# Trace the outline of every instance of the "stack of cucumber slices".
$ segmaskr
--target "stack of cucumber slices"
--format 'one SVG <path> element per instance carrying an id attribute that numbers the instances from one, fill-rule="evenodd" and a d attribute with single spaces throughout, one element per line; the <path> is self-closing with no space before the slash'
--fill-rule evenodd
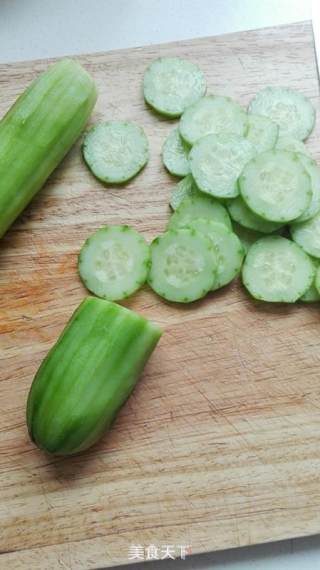
<path id="1" fill-rule="evenodd" d="M 206 94 L 205 76 L 195 64 L 184 59 L 172 57 L 159 59 L 151 63 L 144 76 L 143 89 L 146 103 L 163 116 L 180 119 L 162 145 L 162 160 L 169 173 L 182 179 L 173 187 L 170 202 L 173 213 L 164 232 L 149 245 L 137 231 L 127 226 L 109 226 L 100 229 L 85 242 L 79 257 L 79 271 L 84 284 L 96 295 L 111 300 L 120 300 L 133 293 L 146 282 L 159 295 L 169 301 L 184 303 L 192 302 L 228 284 L 242 271 L 242 283 L 253 297 L 263 301 L 292 303 L 298 300 L 312 302 L 320 300 L 320 169 L 309 153 L 303 141 L 311 134 L 315 121 L 315 112 L 311 103 L 302 94 L 285 87 L 269 86 L 258 93 L 250 103 L 247 111 L 231 98 L 222 95 Z M 96 126 L 87 134 L 84 144 L 84 157 L 95 176 L 107 183 L 123 183 L 138 173 L 148 161 L 148 142 L 141 127 L 129 122 L 108 122 Z"/>

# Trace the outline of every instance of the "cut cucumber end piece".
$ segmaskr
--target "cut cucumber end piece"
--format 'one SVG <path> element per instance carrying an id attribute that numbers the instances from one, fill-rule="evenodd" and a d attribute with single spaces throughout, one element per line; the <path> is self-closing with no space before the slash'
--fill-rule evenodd
<path id="1" fill-rule="evenodd" d="M 181 117 L 179 126 L 180 132 L 185 141 L 191 145 L 201 138 L 209 134 L 218 134 L 223 133 L 245 135 L 247 128 L 247 115 L 244 109 L 235 101 L 228 97 L 213 95 L 208 95 L 200 100 L 185 111 Z"/>
<path id="2" fill-rule="evenodd" d="M 184 177 L 190 173 L 190 169 L 188 157 L 190 150 L 190 146 L 184 141 L 180 135 L 179 131 L 176 127 L 169 135 L 165 141 L 162 150 L 162 156 L 163 162 L 168 171 L 175 176 Z"/>
<path id="3" fill-rule="evenodd" d="M 288 151 L 272 150 L 258 155 L 245 166 L 239 180 L 239 186 L 242 197 L 249 208 L 260 217 L 267 220 L 284 224 L 298 218 L 310 206 L 312 195 L 311 182 L 310 178 L 297 154 Z"/>
<path id="4" fill-rule="evenodd" d="M 256 155 L 256 151 L 251 142 L 240 136 L 223 134 L 217 135 L 211 134 L 197 141 L 192 148 L 189 156 L 191 171 L 195 181 L 200 190 L 217 198 L 233 198 L 239 195 L 239 191 L 237 180 L 246 164 Z"/>
<path id="5" fill-rule="evenodd" d="M 248 109 L 249 113 L 259 114 L 268 117 L 279 125 L 279 132 L 280 136 L 289 136 L 299 140 L 303 140 L 307 138 L 313 129 L 315 121 L 315 110 L 310 101 L 301 93 L 290 88 L 269 86 L 260 91 L 251 102 Z"/>
<path id="6" fill-rule="evenodd" d="M 83 154 L 85 161 L 93 174 L 100 180 L 108 184 L 123 184 L 127 182 L 136 175 L 147 163 L 149 156 L 148 142 L 145 134 L 142 128 L 134 123 L 117 121 L 109 121 L 93 126 L 88 132 L 85 137 L 83 147 Z"/>
<path id="7" fill-rule="evenodd" d="M 79 255 L 78 266 L 80 276 L 85 286 L 93 293 L 99 297 L 112 301 L 124 299 L 139 289 L 146 281 L 150 265 L 150 249 L 144 238 L 137 232 L 128 226 L 108 226 L 101 228 L 86 240 Z"/>
<path id="8" fill-rule="evenodd" d="M 232 229 L 230 218 L 226 209 L 226 208 L 215 199 L 205 194 L 199 194 L 188 198 L 185 198 L 171 217 L 167 225 L 167 229 L 178 229 L 187 226 L 191 222 L 198 218 L 203 218 L 218 222 L 226 226 L 227 228 Z"/>
<path id="9" fill-rule="evenodd" d="M 154 240 L 151 245 L 151 266 L 148 281 L 151 288 L 160 296 L 169 301 L 187 303 L 200 299 L 213 288 L 216 278 L 216 254 L 210 240 L 197 231 L 190 229 L 169 230 Z"/>
<path id="10" fill-rule="evenodd" d="M 253 144 L 256 149 L 258 153 L 264 152 L 270 150 L 275 147 L 278 138 L 279 128 L 277 124 L 269 118 L 261 115 L 253 114 L 253 113 L 248 115 L 248 129 L 246 133 L 246 138 Z"/>
<path id="11" fill-rule="evenodd" d="M 232 200 L 228 201 L 227 206 L 231 218 L 245 228 L 263 233 L 271 233 L 279 229 L 283 224 L 272 222 L 265 220 L 253 212 L 246 204 L 241 196 L 239 196 Z"/>
<path id="12" fill-rule="evenodd" d="M 203 96 L 206 90 L 206 82 L 203 74 L 199 67 L 190 61 L 176 57 L 166 57 L 157 59 L 150 64 L 144 75 L 143 88 L 145 100 L 153 109 L 159 113 L 172 118 L 180 116 L 184 111 L 188 107 Z"/>
<path id="13" fill-rule="evenodd" d="M 243 284 L 252 296 L 258 300 L 270 302 L 275 302 L 294 303 L 307 291 L 313 282 L 315 271 L 312 263 L 309 257 L 299 246 L 287 239 L 280 236 L 270 236 L 261 239 L 251 246 L 247 255 L 243 266 L 242 275 Z"/>

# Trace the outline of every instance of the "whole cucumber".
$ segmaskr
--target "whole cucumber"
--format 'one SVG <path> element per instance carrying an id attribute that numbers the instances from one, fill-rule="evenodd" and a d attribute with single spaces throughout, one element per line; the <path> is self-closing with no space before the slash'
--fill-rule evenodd
<path id="1" fill-rule="evenodd" d="M 86 449 L 95 443 L 111 424 L 117 413 L 132 391 L 150 355 L 154 349 L 161 335 L 160 328 L 132 311 L 114 303 L 88 296 L 79 306 L 56 343 L 43 361 L 33 381 L 27 403 L 27 423 L 30 436 L 36 445 L 50 453 L 60 455 L 70 455 Z"/>

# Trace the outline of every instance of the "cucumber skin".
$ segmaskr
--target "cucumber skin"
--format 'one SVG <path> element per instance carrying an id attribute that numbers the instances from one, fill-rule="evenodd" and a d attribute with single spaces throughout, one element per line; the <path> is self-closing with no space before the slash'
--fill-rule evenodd
<path id="1" fill-rule="evenodd" d="M 61 161 L 79 136 L 89 117 L 96 101 L 97 95 L 93 80 L 80 64 L 70 59 L 64 59 L 50 67 L 32 82 L 27 89 L 23 92 L 0 122 L 0 237 L 2 237 L 10 226 L 44 184 L 48 177 Z"/>
<path id="2" fill-rule="evenodd" d="M 87 449 L 99 439 L 112 423 L 117 413 L 131 393 L 146 363 L 162 334 L 159 328 L 134 312 L 114 303 L 88 296 L 79 306 L 59 338 L 42 363 L 32 383 L 27 402 L 27 424 L 30 437 L 37 446 L 54 455 L 71 455 Z"/>

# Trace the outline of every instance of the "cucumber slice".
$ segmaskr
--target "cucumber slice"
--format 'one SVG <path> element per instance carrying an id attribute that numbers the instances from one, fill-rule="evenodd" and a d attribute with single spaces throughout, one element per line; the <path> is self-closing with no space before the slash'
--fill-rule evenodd
<path id="1" fill-rule="evenodd" d="M 311 201 L 307 209 L 303 213 L 296 221 L 299 222 L 306 221 L 312 218 L 318 214 L 320 210 L 320 169 L 315 161 L 309 157 L 308 157 L 303 154 L 299 153 L 299 158 L 302 164 L 306 171 L 309 175 L 311 180 L 311 188 L 312 194 Z"/>
<path id="2" fill-rule="evenodd" d="M 202 195 L 200 195 L 187 198 L 185 198 L 170 219 L 167 226 L 167 229 L 177 229 L 183 227 L 198 218 L 203 218 L 218 222 L 224 225 L 229 229 L 232 229 L 231 220 L 225 207 L 216 200 L 204 194 Z"/>
<path id="3" fill-rule="evenodd" d="M 154 291 L 166 300 L 184 303 L 192 302 L 204 296 L 214 285 L 216 278 L 217 259 L 215 251 L 209 239 L 197 231 L 190 229 L 169 230 L 154 240 L 151 245 L 151 267 L 148 279 L 149 284 Z"/>
<path id="4" fill-rule="evenodd" d="M 183 114 L 180 120 L 180 133 L 186 142 L 192 145 L 199 139 L 209 134 L 232 133 L 242 136 L 247 132 L 247 115 L 240 105 L 229 97 L 210 95 L 201 99 L 196 103 L 188 108 Z"/>
<path id="5" fill-rule="evenodd" d="M 267 220 L 284 224 L 298 218 L 310 205 L 312 194 L 310 177 L 304 168 L 297 154 L 288 151 L 272 150 L 260 154 L 246 165 L 239 179 L 240 192 L 248 207 L 258 215 Z"/>
<path id="6" fill-rule="evenodd" d="M 306 139 L 313 129 L 315 121 L 315 110 L 309 100 L 302 94 L 289 88 L 269 86 L 260 91 L 251 102 L 249 106 L 248 112 L 262 115 L 268 117 L 279 125 L 279 132 L 280 136 L 289 136 L 301 140 Z"/>
<path id="7" fill-rule="evenodd" d="M 316 271 L 316 274 L 314 282 L 316 289 L 320 296 L 320 265 L 319 265 Z"/>
<path id="8" fill-rule="evenodd" d="M 205 219 L 197 219 L 189 224 L 189 227 L 201 233 L 210 239 L 217 253 L 217 277 L 214 285 L 212 289 L 215 290 L 224 286 L 231 282 L 240 272 L 244 256 L 244 249 L 237 235 L 221 224 Z"/>
<path id="9" fill-rule="evenodd" d="M 265 220 L 250 210 L 240 195 L 234 199 L 227 202 L 228 211 L 232 219 L 237 222 L 244 227 L 248 229 L 254 230 L 263 233 L 271 233 L 282 227 L 283 224 L 269 221 Z"/>
<path id="10" fill-rule="evenodd" d="M 140 288 L 146 281 L 150 263 L 150 253 L 149 246 L 141 235 L 129 226 L 107 226 L 99 229 L 86 240 L 79 254 L 78 267 L 80 276 L 85 286 L 92 292 L 99 297 L 112 301 L 124 299 Z"/>
<path id="11" fill-rule="evenodd" d="M 268 236 L 257 241 L 250 249 L 246 257 L 243 267 L 242 276 L 244 285 L 254 298 L 270 302 L 281 302 L 292 303 L 298 300 L 310 287 L 314 278 L 314 268 L 310 259 L 306 253 L 297 245 L 284 237 L 278 236 Z"/>
<path id="12" fill-rule="evenodd" d="M 320 301 L 320 294 L 316 286 L 317 273 L 319 266 L 319 260 L 314 259 L 310 257 L 310 259 L 313 265 L 315 273 L 315 277 L 311 285 L 307 291 L 300 297 L 300 301 L 307 303 L 317 302 Z"/>
<path id="13" fill-rule="evenodd" d="M 194 103 L 206 93 L 206 82 L 203 74 L 197 65 L 187 60 L 176 57 L 158 58 L 150 64 L 145 73 L 143 84 L 144 96 L 147 103 L 156 111 L 166 116 L 173 117 L 179 117 L 187 107 Z"/>
<path id="14" fill-rule="evenodd" d="M 179 207 L 182 202 L 186 197 L 199 196 L 203 196 L 204 194 L 200 192 L 195 183 L 193 178 L 191 174 L 190 174 L 177 183 L 172 192 L 170 200 L 170 205 L 173 210 L 175 210 Z"/>
<path id="15" fill-rule="evenodd" d="M 320 212 L 315 217 L 305 222 L 291 224 L 290 229 L 291 234 L 292 238 L 305 252 L 314 257 L 320 258 Z"/>
<path id="16" fill-rule="evenodd" d="M 233 198 L 239 195 L 239 191 L 237 180 L 244 167 L 256 154 L 256 150 L 250 141 L 238 135 L 222 134 L 216 135 L 212 134 L 205 137 L 196 142 L 192 148 L 189 156 L 191 171 L 197 185 L 200 190 L 209 194 L 217 198 Z"/>
<path id="17" fill-rule="evenodd" d="M 86 162 L 92 173 L 100 180 L 109 184 L 121 184 L 126 182 L 135 176 L 146 164 L 149 156 L 148 141 L 142 128 L 134 123 L 115 121 L 108 121 L 94 126 L 88 132 L 85 137 L 83 147 L 83 155 Z"/>
<path id="18" fill-rule="evenodd" d="M 188 157 L 190 149 L 189 145 L 184 141 L 180 135 L 178 128 L 174 128 L 165 141 L 162 150 L 162 156 L 164 165 L 171 174 L 181 177 L 185 177 L 190 173 L 190 169 Z"/>
<path id="19" fill-rule="evenodd" d="M 277 144 L 276 142 L 275 148 L 279 150 L 285 150 L 289 151 L 303 154 L 307 156 L 311 156 L 306 146 L 303 142 L 292 137 L 286 136 L 280 136 L 282 137 L 278 137 Z"/>
<path id="20" fill-rule="evenodd" d="M 239 238 L 241 242 L 244 249 L 245 255 L 247 254 L 250 248 L 256 241 L 265 236 L 262 233 L 246 228 L 235 222 L 233 222 L 233 229 L 236 234 Z"/>
<path id="21" fill-rule="evenodd" d="M 274 148 L 278 138 L 279 129 L 278 125 L 269 118 L 264 116 L 252 113 L 248 115 L 248 129 L 246 134 L 246 138 L 254 145 L 258 153 L 264 152 L 273 148 Z"/>

